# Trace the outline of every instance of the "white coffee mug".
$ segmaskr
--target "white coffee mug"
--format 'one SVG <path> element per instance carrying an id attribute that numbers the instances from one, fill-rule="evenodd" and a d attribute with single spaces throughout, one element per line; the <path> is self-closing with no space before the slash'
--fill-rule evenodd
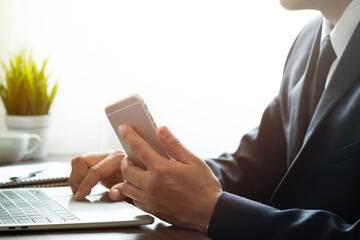
<path id="1" fill-rule="evenodd" d="M 16 162 L 25 157 L 35 152 L 40 146 L 41 142 L 41 138 L 36 134 L 32 134 L 16 132 L 7 132 L 3 133 L 0 133 L 0 164 L 5 164 L 12 163 Z"/>

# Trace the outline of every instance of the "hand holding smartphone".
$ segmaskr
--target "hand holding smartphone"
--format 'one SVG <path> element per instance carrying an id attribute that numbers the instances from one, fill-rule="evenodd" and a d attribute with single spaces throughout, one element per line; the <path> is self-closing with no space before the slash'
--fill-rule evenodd
<path id="1" fill-rule="evenodd" d="M 136 165 L 144 169 L 147 169 L 144 165 L 133 153 L 130 148 L 123 139 L 118 130 L 118 127 L 122 124 L 126 124 L 130 126 L 156 151 L 162 156 L 169 159 L 169 157 L 162 147 L 159 141 L 156 133 L 157 129 L 156 125 L 147 107 L 142 98 L 138 95 L 134 94 L 118 102 L 106 107 L 105 111 L 108 118 L 127 155 L 134 161 Z"/>

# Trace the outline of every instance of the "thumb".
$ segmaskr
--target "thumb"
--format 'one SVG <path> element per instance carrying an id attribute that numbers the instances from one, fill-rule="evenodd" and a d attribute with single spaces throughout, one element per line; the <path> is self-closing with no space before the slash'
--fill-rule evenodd
<path id="1" fill-rule="evenodd" d="M 126 199 L 128 197 L 123 193 L 122 189 L 124 182 L 120 182 L 122 183 L 114 184 L 116 185 L 112 186 L 109 192 L 109 196 L 111 200 L 116 201 L 121 201 Z"/>
<path id="2" fill-rule="evenodd" d="M 160 142 L 165 151 L 174 159 L 181 162 L 186 163 L 193 159 L 195 157 L 194 156 L 189 150 L 184 147 L 182 143 L 178 140 L 166 126 L 160 126 L 157 133 Z"/>

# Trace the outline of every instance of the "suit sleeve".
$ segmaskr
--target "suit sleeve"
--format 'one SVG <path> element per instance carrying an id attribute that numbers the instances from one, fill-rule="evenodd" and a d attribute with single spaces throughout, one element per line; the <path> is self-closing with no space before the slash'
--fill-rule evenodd
<path id="1" fill-rule="evenodd" d="M 268 239 L 286 240 L 290 239 L 295 240 L 299 239 L 316 240 L 360 239 L 359 229 L 360 225 L 360 220 L 353 224 L 348 223 L 333 213 L 321 210 L 313 210 L 295 209 L 279 210 L 261 203 L 225 192 L 220 197 L 217 203 L 210 222 L 208 230 L 208 236 L 212 239 L 239 239 L 243 240 Z"/>
<path id="2" fill-rule="evenodd" d="M 226 153 L 217 158 L 205 160 L 221 183 L 224 190 L 234 194 L 243 196 L 247 198 L 265 203 L 269 201 L 271 195 L 287 169 L 286 158 L 286 144 L 278 99 L 279 98 L 275 98 L 266 109 L 263 114 L 260 126 L 251 131 L 243 137 L 236 152 L 232 154 Z"/>

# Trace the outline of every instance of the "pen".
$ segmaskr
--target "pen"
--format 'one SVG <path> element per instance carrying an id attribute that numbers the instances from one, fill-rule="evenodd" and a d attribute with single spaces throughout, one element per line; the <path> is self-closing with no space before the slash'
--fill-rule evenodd
<path id="1" fill-rule="evenodd" d="M 42 170 L 38 170 L 30 172 L 29 172 L 14 176 L 8 178 L 10 179 L 10 180 L 14 182 L 18 182 L 24 179 L 25 179 L 36 176 L 38 174 L 44 171 L 44 169 L 40 169 Z"/>

